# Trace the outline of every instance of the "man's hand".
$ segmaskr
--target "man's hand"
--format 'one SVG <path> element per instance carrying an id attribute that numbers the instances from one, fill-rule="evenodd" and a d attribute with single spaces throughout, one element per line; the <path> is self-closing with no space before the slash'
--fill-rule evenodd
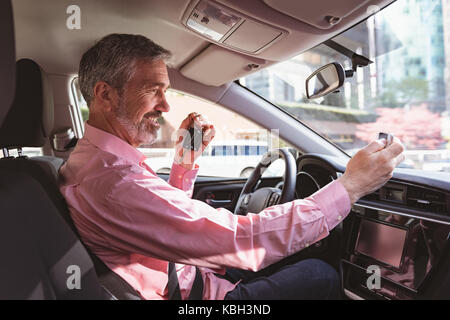
<path id="1" fill-rule="evenodd" d="M 394 168 L 406 158 L 403 153 L 404 148 L 399 139 L 395 138 L 393 143 L 385 148 L 386 140 L 375 140 L 355 154 L 348 164 L 345 173 L 338 179 L 347 190 L 352 204 L 353 204 L 360 198 L 375 191 L 385 184 L 392 176 Z"/>
<path id="2" fill-rule="evenodd" d="M 208 121 L 206 117 L 194 112 L 188 115 L 186 119 L 184 119 L 176 133 L 175 157 L 174 161 L 178 164 L 189 170 L 193 168 L 195 161 L 202 153 L 214 137 L 216 131 L 213 125 Z M 186 134 L 189 134 L 189 128 L 193 126 L 194 124 L 202 129 L 202 142 L 200 147 L 197 151 L 184 149 L 183 146 L 183 140 Z"/>

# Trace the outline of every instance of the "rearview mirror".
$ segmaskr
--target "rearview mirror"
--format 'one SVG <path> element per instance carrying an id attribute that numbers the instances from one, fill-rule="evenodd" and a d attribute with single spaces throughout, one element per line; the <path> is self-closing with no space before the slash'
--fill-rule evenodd
<path id="1" fill-rule="evenodd" d="M 345 72 L 343 68 L 339 63 L 333 62 L 322 67 L 317 70 L 310 75 L 306 80 L 306 94 L 308 99 L 314 99 L 328 94 L 335 91 L 343 85 L 345 78 Z"/>

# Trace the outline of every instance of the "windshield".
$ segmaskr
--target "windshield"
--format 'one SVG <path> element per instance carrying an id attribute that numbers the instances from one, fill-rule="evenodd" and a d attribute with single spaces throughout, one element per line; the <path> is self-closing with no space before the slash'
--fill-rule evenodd
<path id="1" fill-rule="evenodd" d="M 369 142 L 377 138 L 379 132 L 387 132 L 399 137 L 405 146 L 406 160 L 399 167 L 438 171 L 450 171 L 450 122 L 449 118 L 450 100 L 450 5 L 440 0 L 399 0 L 331 40 L 370 59 L 373 63 L 357 70 L 353 77 L 346 79 L 344 85 L 339 91 L 314 100 L 307 100 L 305 90 L 305 80 L 315 70 L 328 63 L 339 62 L 346 70 L 351 69 L 351 60 L 342 54 L 322 44 L 285 62 L 277 64 L 241 79 L 241 84 L 282 108 L 343 149 L 347 154 L 352 155 Z"/>

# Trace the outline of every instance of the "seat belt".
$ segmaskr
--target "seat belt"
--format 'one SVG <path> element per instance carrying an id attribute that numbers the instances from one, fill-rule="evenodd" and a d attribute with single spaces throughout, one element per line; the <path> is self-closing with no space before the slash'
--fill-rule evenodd
<path id="1" fill-rule="evenodd" d="M 198 267 L 196 267 L 196 275 L 194 281 L 188 300 L 202 300 L 203 296 L 203 286 L 204 288 L 203 280 L 201 274 L 201 273 Z"/>
<path id="2" fill-rule="evenodd" d="M 168 269 L 168 284 L 169 300 L 182 300 L 178 279 L 174 262 L 169 262 Z M 202 278 L 201 273 L 198 267 L 196 267 L 196 275 L 194 281 L 188 300 L 202 300 L 203 294 L 203 287 L 204 287 Z"/>

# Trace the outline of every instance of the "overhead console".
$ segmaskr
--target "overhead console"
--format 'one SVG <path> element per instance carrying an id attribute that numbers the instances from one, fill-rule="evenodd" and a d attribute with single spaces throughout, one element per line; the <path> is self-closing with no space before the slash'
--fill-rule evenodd
<path id="1" fill-rule="evenodd" d="M 284 36 L 287 32 L 271 25 L 254 19 L 233 10 L 224 5 L 208 0 L 203 0 L 195 2 L 187 9 L 183 17 L 183 23 L 186 27 L 199 34 L 207 38 L 211 41 L 241 52 L 256 54 L 270 46 Z"/>
<path id="2" fill-rule="evenodd" d="M 194 34 L 210 42 L 189 59 L 184 61 L 179 67 L 181 74 L 188 78 L 209 86 L 219 86 L 281 61 L 288 59 L 329 39 L 367 17 L 394 0 L 350 0 L 334 1 L 318 0 L 313 2 L 306 0 L 291 1 L 253 0 L 191 0 L 176 23 L 187 30 L 190 35 Z M 202 70 L 213 70 L 218 72 L 207 72 L 207 75 L 199 76 L 198 67 Z M 256 58 L 256 62 L 250 58 Z"/>

